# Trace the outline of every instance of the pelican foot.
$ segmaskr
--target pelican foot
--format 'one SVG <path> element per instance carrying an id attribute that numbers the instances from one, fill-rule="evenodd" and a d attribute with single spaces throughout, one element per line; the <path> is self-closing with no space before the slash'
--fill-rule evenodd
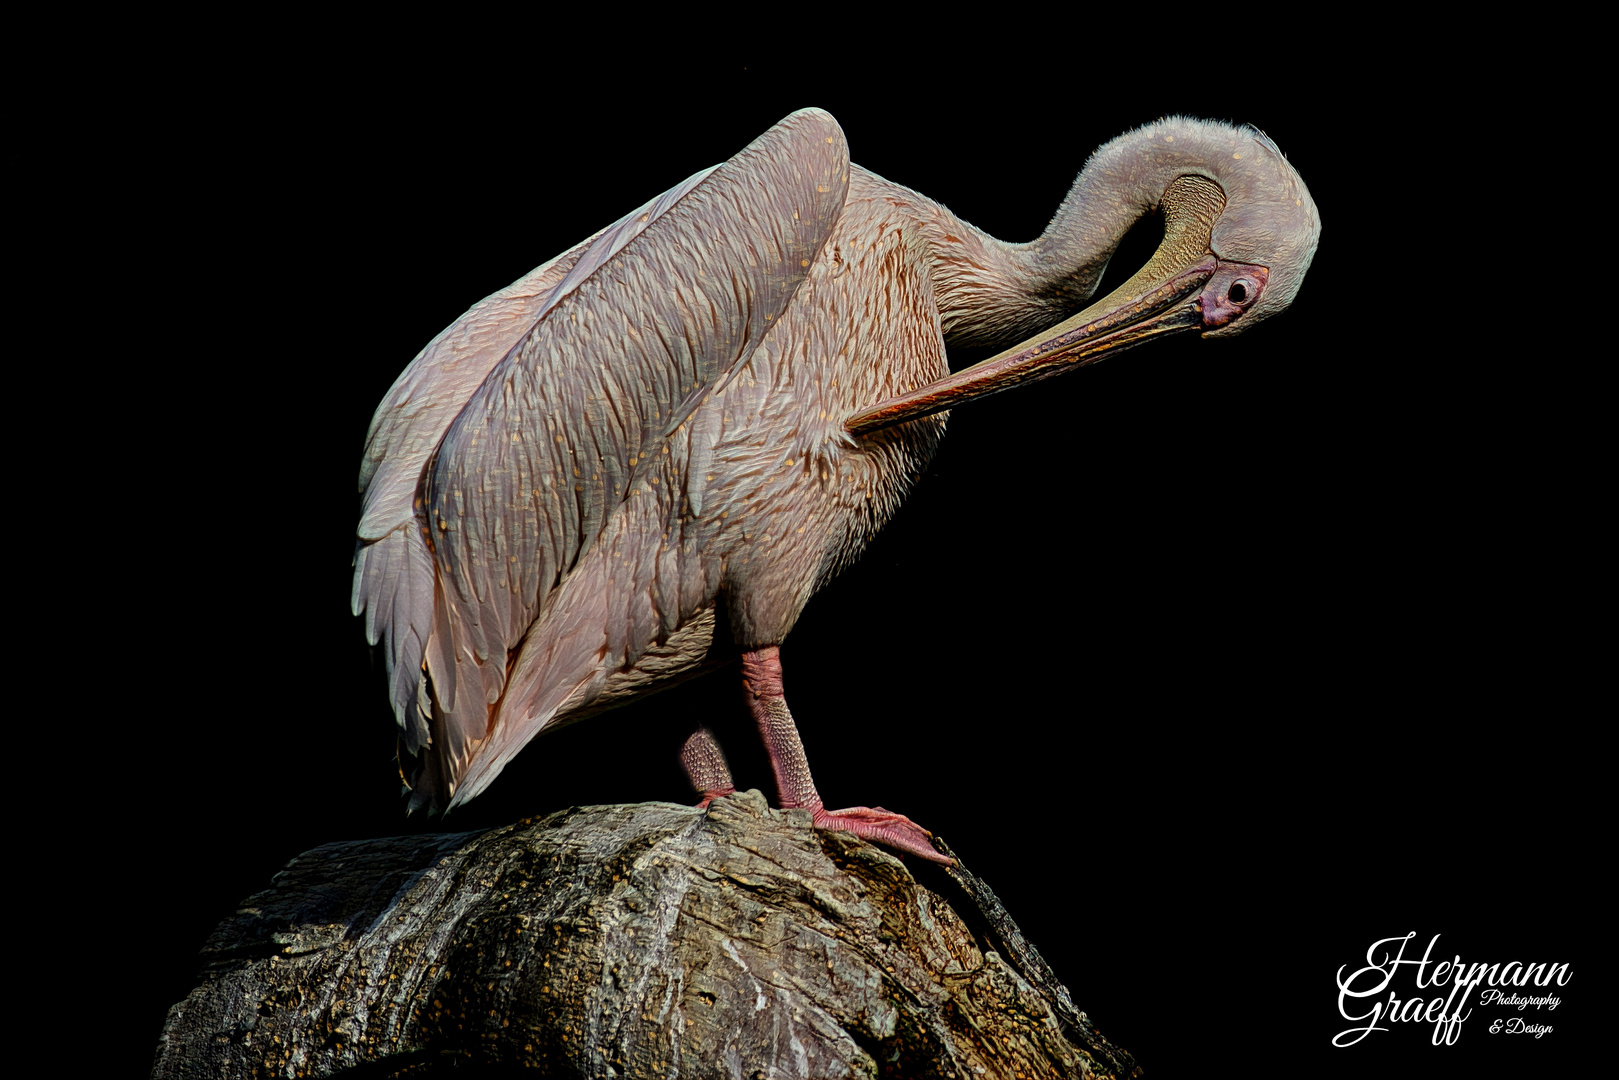
<path id="1" fill-rule="evenodd" d="M 881 808 L 855 807 L 832 811 L 817 806 L 813 811 L 813 824 L 817 828 L 850 832 L 865 839 L 944 865 L 954 865 L 954 861 L 936 851 L 928 840 L 932 834 L 904 816 Z"/>
<path id="2" fill-rule="evenodd" d="M 703 790 L 701 799 L 695 805 L 695 809 L 706 810 L 714 799 L 735 794 L 736 790 L 733 786 L 720 789 Z"/>

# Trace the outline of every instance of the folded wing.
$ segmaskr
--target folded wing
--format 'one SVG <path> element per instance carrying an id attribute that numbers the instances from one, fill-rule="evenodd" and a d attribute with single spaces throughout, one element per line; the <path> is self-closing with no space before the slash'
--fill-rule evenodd
<path id="1" fill-rule="evenodd" d="M 478 305 L 431 343 L 396 383 L 374 419 L 360 478 L 365 500 L 356 559 L 354 610 L 366 612 L 369 640 L 385 640 L 392 700 L 409 749 L 431 745 L 414 802 L 444 801 L 483 751 L 471 797 L 550 717 L 527 709 L 496 736 L 510 668 L 526 637 L 550 618 L 561 584 L 589 557 L 616 514 L 639 491 L 662 495 L 657 514 L 616 515 L 614 550 L 650 558 L 654 548 L 618 533 L 658 532 L 691 507 L 672 494 L 670 443 L 679 440 L 684 464 L 696 439 L 681 427 L 704 397 L 720 389 L 786 309 L 842 209 L 848 178 L 847 147 L 832 117 L 811 109 L 789 117 L 727 163 L 696 176 Z M 593 601 L 577 589 L 567 605 L 569 624 L 613 624 L 610 646 L 601 635 L 567 635 L 593 654 L 574 661 L 626 667 L 676 633 L 703 597 L 620 588 Z M 639 606 L 636 612 L 591 611 L 591 604 Z"/>

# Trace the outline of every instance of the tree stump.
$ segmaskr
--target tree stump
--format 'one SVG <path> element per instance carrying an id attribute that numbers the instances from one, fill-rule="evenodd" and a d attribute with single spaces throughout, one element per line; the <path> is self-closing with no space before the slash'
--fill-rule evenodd
<path id="1" fill-rule="evenodd" d="M 924 887 L 901 860 L 846 833 L 813 831 L 807 811 L 772 811 L 757 790 L 714 801 L 708 811 L 666 803 L 576 808 L 492 831 L 330 844 L 301 855 L 212 934 L 202 953 L 202 983 L 169 1011 L 154 1070 L 156 1078 L 500 1075 L 526 1067 L 557 1077 L 1129 1077 L 1139 1074 L 1130 1056 L 1097 1034 L 988 890 L 965 869 L 917 868 L 935 887 Z"/>

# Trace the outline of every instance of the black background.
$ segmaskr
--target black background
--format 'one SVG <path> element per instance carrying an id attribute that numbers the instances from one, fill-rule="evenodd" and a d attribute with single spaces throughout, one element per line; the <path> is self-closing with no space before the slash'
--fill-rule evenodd
<path id="1" fill-rule="evenodd" d="M 53 417 L 92 376 L 108 412 L 91 434 L 100 485 L 79 510 L 122 523 L 85 548 L 81 661 L 60 680 L 68 740 L 112 749 L 94 795 L 68 796 L 99 823 L 85 843 L 115 882 L 127 947 L 143 973 L 100 1023 L 119 1067 L 138 1075 L 206 933 L 295 854 L 321 843 L 442 827 L 403 816 L 382 669 L 349 609 L 356 475 L 370 413 L 415 352 L 474 302 L 697 170 L 727 158 L 792 109 L 817 104 L 839 118 L 856 161 L 1009 241 L 1037 236 L 1094 146 L 1169 111 L 1252 122 L 1275 138 L 1310 186 L 1325 223 L 1317 260 L 1292 310 L 1235 341 L 1170 340 L 1062 379 L 958 410 L 932 470 L 862 561 L 814 599 L 783 649 L 788 694 L 827 805 L 884 804 L 942 834 L 995 889 L 1092 1018 L 1155 1077 L 1214 1072 L 1417 1075 L 1566 1067 L 1595 1042 L 1599 955 L 1590 889 L 1597 847 L 1584 683 L 1595 660 L 1580 466 L 1585 445 L 1560 341 L 1543 310 L 1489 226 L 1537 186 L 1497 170 L 1486 198 L 1468 179 L 1467 80 L 1418 75 L 1396 48 L 1378 53 L 1378 78 L 1360 60 L 1176 65 L 1162 72 L 1027 33 L 1036 54 L 987 59 L 895 37 L 839 44 L 762 30 L 754 47 L 716 39 L 653 62 L 654 30 L 604 48 L 485 25 L 474 35 L 427 26 L 409 49 L 306 26 L 238 66 L 253 33 L 150 65 L 84 104 L 41 108 L 38 135 L 84 168 L 59 170 L 60 295 L 115 296 L 125 311 L 93 374 L 63 355 Z M 770 785 L 731 676 L 722 673 L 536 741 L 449 828 L 472 830 L 575 804 L 690 799 L 675 753 L 695 717 L 716 726 L 742 787 Z M 1442 958 L 1571 962 L 1574 973 L 1546 1038 L 1491 1036 L 1481 1008 L 1449 1049 L 1413 1023 L 1339 1050 L 1334 972 L 1360 966 L 1373 940 L 1413 932 Z M 1151 244 L 1134 237 L 1119 259 L 1144 261 Z M 100 316 L 76 311 L 66 337 Z"/>

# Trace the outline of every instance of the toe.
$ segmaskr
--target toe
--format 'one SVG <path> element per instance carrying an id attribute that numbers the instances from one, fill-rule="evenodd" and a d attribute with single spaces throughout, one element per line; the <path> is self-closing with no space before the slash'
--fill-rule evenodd
<path id="1" fill-rule="evenodd" d="M 815 823 L 817 827 L 851 832 L 864 838 L 919 857 L 946 865 L 952 865 L 954 861 L 935 850 L 929 840 L 931 834 L 906 817 L 879 808 L 853 807 L 844 810 L 832 811 L 821 810 L 815 814 Z"/>

